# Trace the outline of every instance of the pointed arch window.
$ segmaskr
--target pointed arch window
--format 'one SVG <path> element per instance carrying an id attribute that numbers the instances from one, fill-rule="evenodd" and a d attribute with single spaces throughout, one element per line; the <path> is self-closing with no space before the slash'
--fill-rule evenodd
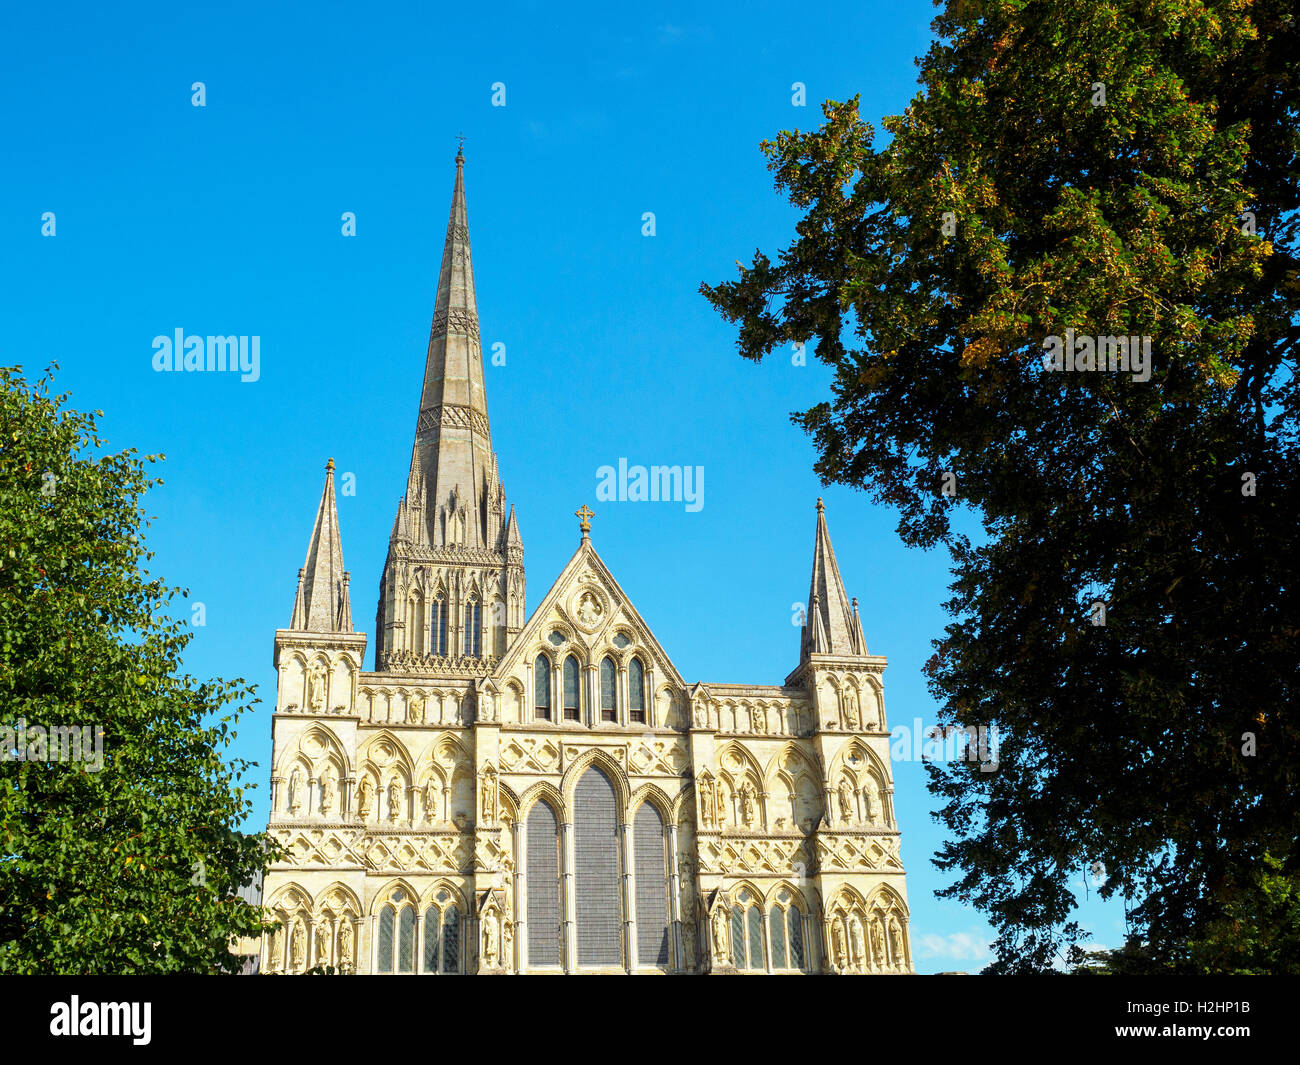
<path id="1" fill-rule="evenodd" d="M 576 657 L 570 655 L 565 660 L 563 666 L 563 720 L 580 721 L 581 715 L 579 681 L 579 669 Z"/>
<path id="2" fill-rule="evenodd" d="M 803 916 L 797 901 L 788 890 L 780 889 L 768 914 L 768 944 L 772 970 L 803 970 L 805 966 L 803 940 Z"/>
<path id="3" fill-rule="evenodd" d="M 747 911 L 749 968 L 754 969 L 764 969 L 764 961 L 762 915 L 758 905 L 753 905 Z"/>
<path id="4" fill-rule="evenodd" d="M 447 641 L 448 617 L 446 597 L 440 594 L 434 600 L 431 610 L 431 624 L 430 628 L 433 654 L 443 656 L 447 655 Z"/>
<path id="5" fill-rule="evenodd" d="M 539 800 L 530 811 L 526 823 L 526 927 L 529 966 L 558 966 L 562 963 L 559 871 L 558 822 L 552 807 Z"/>
<path id="6" fill-rule="evenodd" d="M 633 852 L 635 875 L 635 907 L 637 938 L 637 964 L 667 968 L 669 963 L 669 923 L 666 845 L 664 822 L 658 810 L 649 803 L 644 803 L 637 809 L 633 823 Z"/>
<path id="7" fill-rule="evenodd" d="M 380 973 L 393 973 L 393 957 L 392 952 L 396 914 L 395 908 L 391 905 L 386 905 L 380 912 L 377 950 L 378 954 L 378 968 Z"/>
<path id="8" fill-rule="evenodd" d="M 645 706 L 644 678 L 644 668 L 639 658 L 634 657 L 629 664 L 628 676 L 629 696 L 629 715 L 631 723 L 645 723 L 646 719 Z"/>
<path id="9" fill-rule="evenodd" d="M 478 658 L 481 654 L 481 605 L 476 598 L 466 602 L 465 612 L 464 655 Z"/>
<path id="10" fill-rule="evenodd" d="M 622 932 L 623 928 L 617 801 L 612 783 L 600 768 L 591 767 L 578 780 L 574 793 L 574 907 L 576 926 L 577 965 L 582 966 L 620 966 L 623 962 Z"/>
<path id="11" fill-rule="evenodd" d="M 606 657 L 601 662 L 600 675 L 601 721 L 606 722 L 617 722 L 617 690 L 616 671 L 612 658 Z"/>
<path id="12" fill-rule="evenodd" d="M 787 934 L 790 967 L 802 970 L 805 966 L 803 939 L 803 927 L 802 912 L 792 905 L 786 912 Z"/>
<path id="13" fill-rule="evenodd" d="M 415 909 L 410 904 L 403 906 L 399 914 L 398 925 L 398 954 L 397 961 L 398 971 L 402 973 L 415 973 Z"/>
<path id="14" fill-rule="evenodd" d="M 424 598 L 422 593 L 417 590 L 408 597 L 406 622 L 408 635 L 408 648 L 413 653 L 419 655 L 424 653 Z"/>
<path id="15" fill-rule="evenodd" d="M 535 687 L 534 702 L 534 719 L 551 721 L 551 668 L 549 660 L 545 654 L 539 654 L 536 659 L 534 669 L 534 683 Z"/>
<path id="16" fill-rule="evenodd" d="M 415 973 L 415 909 L 404 891 L 400 890 L 394 893 L 390 902 L 386 903 L 380 912 L 377 949 L 378 957 L 378 969 L 380 973 Z"/>
<path id="17" fill-rule="evenodd" d="M 424 918 L 424 937 L 423 972 L 430 974 L 458 973 L 460 957 L 460 925 L 458 908 L 448 891 L 442 890 L 426 910 Z"/>
<path id="18" fill-rule="evenodd" d="M 785 927 L 782 910 L 774 907 L 769 913 L 769 941 L 771 946 L 773 969 L 786 969 L 787 953 L 786 948 Z"/>
<path id="19" fill-rule="evenodd" d="M 442 953 L 443 963 L 443 972 L 450 973 L 458 973 L 460 969 L 460 923 L 458 907 L 451 905 L 443 914 L 443 949 Z"/>
<path id="20" fill-rule="evenodd" d="M 746 890 L 731 908 L 731 950 L 733 963 L 737 969 L 761 971 L 765 969 L 763 916 L 757 900 Z"/>

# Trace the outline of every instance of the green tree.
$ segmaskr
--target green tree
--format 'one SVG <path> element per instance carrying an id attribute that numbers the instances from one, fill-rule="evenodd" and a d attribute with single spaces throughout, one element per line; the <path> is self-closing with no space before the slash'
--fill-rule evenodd
<path id="1" fill-rule="evenodd" d="M 50 376 L 30 385 L 16 368 L 0 368 L 0 726 L 103 728 L 102 763 L 0 758 L 0 973 L 130 973 L 235 971 L 240 961 L 227 949 L 234 936 L 259 934 L 261 914 L 234 894 L 263 862 L 267 840 L 236 829 L 252 805 L 237 782 L 251 763 L 223 760 L 222 750 L 235 737 L 231 727 L 251 693 L 240 681 L 198 682 L 181 671 L 181 657 L 191 632 L 166 612 L 178 591 L 141 571 L 151 554 L 143 547 L 141 497 L 151 483 L 134 451 L 103 455 L 94 416 L 66 408 L 66 395 L 50 396 Z"/>
<path id="2" fill-rule="evenodd" d="M 1133 937 L 1120 950 L 1086 952 L 1077 973 L 1126 975 L 1156 972 L 1247 975 L 1300 974 L 1300 875 L 1286 870 L 1284 861 L 1266 853 L 1258 864 L 1248 872 L 1244 884 L 1231 877 L 1220 894 L 1221 913 L 1202 928 L 1197 935 L 1171 957 L 1157 957 L 1147 944 Z"/>
<path id="3" fill-rule="evenodd" d="M 759 250 L 738 279 L 701 290 L 739 333 L 740 354 L 754 360 L 789 342 L 810 343 L 834 371 L 832 398 L 792 417 L 814 437 L 822 479 L 863 487 L 901 512 L 899 533 L 909 545 L 948 547 L 953 559 L 951 619 L 926 670 L 944 724 L 996 727 L 1002 739 L 997 773 L 967 762 L 930 767 L 947 839 L 935 861 L 955 877 L 942 894 L 980 907 L 998 931 L 993 972 L 1036 971 L 1060 963 L 1080 936 L 1071 881 L 1100 861 L 1107 870 L 1102 896 L 1124 898 L 1134 935 L 1153 968 L 1185 963 L 1189 944 L 1224 916 L 1231 889 L 1269 852 L 1294 873 L 1299 862 L 1295 699 L 1298 670 L 1297 313 L 1298 37 L 1288 0 L 952 1 L 933 23 L 939 39 L 920 62 L 920 90 L 903 113 L 882 122 L 891 139 L 881 146 L 853 100 L 826 103 L 821 129 L 783 132 L 763 146 L 778 186 L 805 215 L 775 263 Z M 1044 346 L 1068 335 L 1150 337 L 1152 373 L 1046 372 Z M 968 536 L 951 522 L 963 506 L 980 527 Z"/>

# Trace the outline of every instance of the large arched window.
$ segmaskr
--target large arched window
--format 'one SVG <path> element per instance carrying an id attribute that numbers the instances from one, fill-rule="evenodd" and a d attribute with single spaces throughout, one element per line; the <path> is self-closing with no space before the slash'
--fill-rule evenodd
<path id="1" fill-rule="evenodd" d="M 529 966 L 558 966 L 562 964 L 558 832 L 557 816 L 548 804 L 539 801 L 530 810 L 526 823 L 526 925 L 528 960 Z"/>
<path id="2" fill-rule="evenodd" d="M 447 655 L 447 638 L 448 618 L 447 603 L 445 597 L 440 594 L 434 600 L 431 610 L 431 629 L 432 651 L 435 655 L 443 656 Z"/>
<path id="3" fill-rule="evenodd" d="M 458 973 L 460 969 L 460 931 L 459 910 L 450 892 L 444 889 L 439 891 L 425 912 L 423 929 L 424 935 L 423 972 L 431 974 L 442 973 Z"/>
<path id="4" fill-rule="evenodd" d="M 669 962 L 667 871 L 665 837 L 663 820 L 657 809 L 649 803 L 643 803 L 637 810 L 633 824 L 633 844 L 635 883 L 635 913 L 637 925 L 637 962 L 641 965 L 651 965 L 666 968 Z"/>
<path id="5" fill-rule="evenodd" d="M 617 722 L 617 690 L 616 671 L 612 658 L 606 657 L 601 661 L 600 672 L 600 694 L 601 720 L 605 722 Z"/>
<path id="6" fill-rule="evenodd" d="M 563 720 L 581 721 L 581 716 L 579 680 L 579 669 L 577 659 L 571 655 L 565 659 L 563 666 Z"/>
<path id="7" fill-rule="evenodd" d="M 542 720 L 551 720 L 551 669 L 549 660 L 545 654 L 539 654 L 535 660 L 534 669 L 534 683 L 535 687 L 534 702 L 534 718 Z"/>
<path id="8" fill-rule="evenodd" d="M 623 922 L 621 899 L 617 807 L 615 791 L 608 777 L 598 768 L 592 767 L 578 780 L 574 795 L 574 851 L 577 963 L 581 966 L 618 966 L 622 964 L 621 934 Z"/>
<path id="9" fill-rule="evenodd" d="M 393 893 L 392 898 L 380 911 L 377 949 L 378 959 L 378 972 L 383 973 L 415 973 L 415 909 L 405 891 L 399 889 Z"/>
<path id="10" fill-rule="evenodd" d="M 477 598 L 471 598 L 465 606 L 464 655 L 478 658 L 481 654 L 481 606 Z"/>
<path id="11" fill-rule="evenodd" d="M 644 669 L 639 658 L 634 657 L 629 664 L 628 676 L 629 696 L 629 715 L 631 723 L 645 723 L 646 719 L 645 708 L 644 676 Z"/>

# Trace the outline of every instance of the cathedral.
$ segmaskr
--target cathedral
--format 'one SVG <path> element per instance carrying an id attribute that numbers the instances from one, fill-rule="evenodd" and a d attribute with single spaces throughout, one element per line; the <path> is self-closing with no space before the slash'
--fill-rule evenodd
<path id="1" fill-rule="evenodd" d="M 530 615 L 526 606 L 523 538 L 492 447 L 460 153 L 456 171 L 410 463 L 380 582 L 371 672 L 364 668 L 368 637 L 354 625 L 329 463 L 288 627 L 274 633 L 275 702 L 269 831 L 285 852 L 265 873 L 263 896 L 269 925 L 258 947 L 261 973 L 300 973 L 314 969 L 367 974 L 679 973 L 911 973 L 909 915 L 895 809 L 882 681 L 886 658 L 868 652 L 856 599 L 846 597 L 821 500 L 817 500 L 809 597 L 795 667 L 780 684 L 686 682 L 593 545 L 589 509 L 580 508 L 577 549 Z"/>

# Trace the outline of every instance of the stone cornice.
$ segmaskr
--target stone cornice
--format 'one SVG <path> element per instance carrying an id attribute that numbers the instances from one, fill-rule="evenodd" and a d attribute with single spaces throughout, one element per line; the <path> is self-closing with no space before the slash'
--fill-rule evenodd
<path id="1" fill-rule="evenodd" d="M 864 673 L 880 676 L 887 666 L 887 657 L 878 655 L 858 656 L 846 656 L 823 654 L 812 654 L 798 665 L 785 679 L 785 686 L 798 686 L 806 674 L 811 670 L 829 670 Z"/>
<path id="2" fill-rule="evenodd" d="M 524 554 L 522 548 L 512 548 L 503 553 L 491 549 L 458 545 L 430 546 L 416 545 L 404 540 L 394 540 L 390 548 L 389 561 L 422 564 L 475 565 L 499 569 L 517 564 Z M 510 557 L 517 554 L 517 559 Z"/>

